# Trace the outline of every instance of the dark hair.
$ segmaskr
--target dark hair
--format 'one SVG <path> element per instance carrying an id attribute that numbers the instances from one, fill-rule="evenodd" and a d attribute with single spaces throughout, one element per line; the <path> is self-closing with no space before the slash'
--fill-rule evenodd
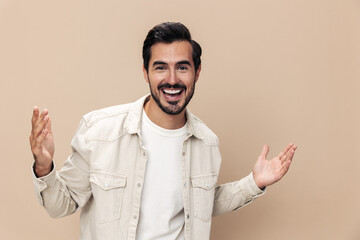
<path id="1" fill-rule="evenodd" d="M 191 39 L 191 35 L 187 27 L 181 23 L 177 22 L 165 22 L 157 25 L 149 31 L 144 41 L 142 54 L 144 67 L 148 72 L 149 63 L 151 56 L 151 46 L 159 42 L 171 43 L 175 41 L 187 41 L 191 44 L 192 48 L 192 56 L 196 73 L 201 63 L 201 58 L 202 50 L 199 44 L 195 41 Z"/>

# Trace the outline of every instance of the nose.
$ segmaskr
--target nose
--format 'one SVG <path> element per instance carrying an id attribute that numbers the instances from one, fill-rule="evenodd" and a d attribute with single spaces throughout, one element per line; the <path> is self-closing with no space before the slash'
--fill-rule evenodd
<path id="1" fill-rule="evenodd" d="M 169 71 L 169 73 L 167 81 L 169 84 L 173 85 L 179 82 L 178 76 L 177 76 L 176 72 L 175 67 L 171 67 Z"/>

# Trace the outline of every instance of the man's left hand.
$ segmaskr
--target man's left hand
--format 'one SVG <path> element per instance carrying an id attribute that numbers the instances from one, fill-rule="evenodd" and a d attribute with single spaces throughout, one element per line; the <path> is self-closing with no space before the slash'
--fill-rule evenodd
<path id="1" fill-rule="evenodd" d="M 280 180 L 287 172 L 289 168 L 293 158 L 297 146 L 291 143 L 281 152 L 275 157 L 272 159 L 267 160 L 266 157 L 269 151 L 269 145 L 264 145 L 262 152 L 258 158 L 253 168 L 253 173 L 254 179 L 258 187 L 262 189 Z"/>

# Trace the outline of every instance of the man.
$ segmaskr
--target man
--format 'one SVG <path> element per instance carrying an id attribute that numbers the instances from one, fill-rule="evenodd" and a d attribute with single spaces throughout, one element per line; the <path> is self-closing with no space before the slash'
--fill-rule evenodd
<path id="1" fill-rule="evenodd" d="M 198 240 L 210 238 L 211 217 L 234 210 L 247 204 L 263 193 L 264 188 L 280 180 L 288 170 L 296 148 L 295 144 L 290 144 L 277 156 L 270 160 L 264 159 L 270 149 L 265 145 L 251 173 L 246 177 L 238 181 L 216 186 L 221 160 L 217 136 L 185 108 L 191 99 L 201 70 L 201 47 L 191 37 L 187 28 L 180 23 L 162 23 L 150 30 L 144 42 L 143 51 L 143 72 L 151 94 L 133 103 L 106 108 L 86 114 L 82 119 L 72 141 L 73 152 L 58 173 L 53 162 L 54 144 L 50 118 L 46 109 L 40 113 L 38 108 L 34 107 L 30 140 L 35 162 L 32 168 L 35 188 L 39 200 L 51 217 L 60 217 L 70 214 L 81 208 L 81 239 L 87 240 L 98 239 L 193 239 Z"/>

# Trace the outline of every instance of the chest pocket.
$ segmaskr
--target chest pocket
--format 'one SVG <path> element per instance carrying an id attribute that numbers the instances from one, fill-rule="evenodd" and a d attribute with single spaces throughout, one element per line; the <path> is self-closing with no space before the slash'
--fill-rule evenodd
<path id="1" fill-rule="evenodd" d="M 126 177 L 121 175 L 116 175 L 109 173 L 97 171 L 92 171 L 90 174 L 90 179 L 92 191 L 94 199 L 95 207 L 95 217 L 99 223 L 104 223 L 116 220 L 120 218 L 121 211 L 122 205 L 122 201 L 124 193 L 124 189 L 126 185 Z"/>
<path id="2" fill-rule="evenodd" d="M 210 174 L 191 177 L 191 180 L 193 188 L 194 213 L 194 216 L 205 221 L 209 221 L 211 219 L 212 215 L 214 201 L 215 187 L 217 180 L 217 175 L 214 173 Z"/>

